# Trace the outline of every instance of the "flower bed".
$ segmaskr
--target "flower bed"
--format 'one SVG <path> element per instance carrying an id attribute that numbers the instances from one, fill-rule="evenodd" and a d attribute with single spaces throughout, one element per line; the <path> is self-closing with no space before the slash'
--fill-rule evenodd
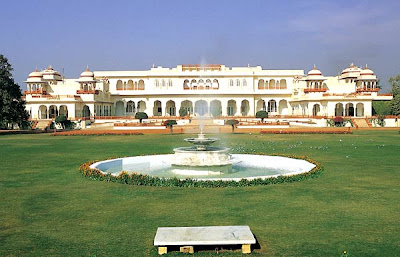
<path id="1" fill-rule="evenodd" d="M 242 179 L 240 181 L 214 180 L 196 180 L 191 178 L 181 179 L 175 178 L 167 178 L 151 176 L 132 172 L 130 173 L 123 171 L 117 176 L 102 173 L 99 169 L 90 168 L 91 165 L 99 160 L 91 161 L 81 164 L 78 168 L 82 175 L 93 180 L 98 180 L 108 182 L 116 182 L 124 184 L 135 185 L 170 187 L 201 187 L 205 188 L 224 187 L 240 187 L 286 183 L 306 180 L 306 179 L 319 177 L 322 173 L 324 169 L 320 163 L 305 156 L 300 156 L 276 154 L 269 154 L 273 156 L 279 156 L 304 160 L 314 164 L 315 166 L 311 171 L 295 175 L 272 177 L 264 179 L 261 178 L 252 180 Z M 253 154 L 266 155 L 262 153 L 251 153 Z"/>
<path id="2" fill-rule="evenodd" d="M 260 134 L 352 134 L 352 132 L 349 127 L 344 129 L 330 129 L 310 130 L 305 129 L 293 130 L 287 129 L 277 130 L 266 130 L 260 131 Z"/>

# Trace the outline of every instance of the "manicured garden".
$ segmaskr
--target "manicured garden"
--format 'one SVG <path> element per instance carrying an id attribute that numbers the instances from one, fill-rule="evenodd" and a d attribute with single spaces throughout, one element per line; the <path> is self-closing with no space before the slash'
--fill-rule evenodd
<path id="1" fill-rule="evenodd" d="M 172 148 L 185 145 L 182 139 L 190 135 L 160 135 L 90 136 L 56 137 L 49 134 L 27 135 L 0 135 L 0 162 L 2 167 L 0 173 L 0 256 L 157 256 L 157 248 L 153 246 L 153 240 L 158 226 L 249 225 L 259 242 L 259 249 L 255 249 L 252 254 L 256 256 L 341 256 L 345 250 L 349 256 L 395 256 L 400 254 L 400 179 L 399 157 L 400 149 L 400 133 L 396 130 L 365 130 L 347 134 L 317 135 L 243 134 L 220 134 L 220 145 L 231 147 L 233 153 L 256 152 L 296 155 L 306 155 L 322 164 L 325 170 L 320 177 L 298 182 L 275 184 L 262 186 L 212 188 L 160 187 L 138 186 L 90 180 L 78 171 L 78 166 L 87 161 L 112 157 L 161 153 L 172 153 Z M 242 256 L 241 252 L 219 252 L 219 256 Z M 215 256 L 215 252 L 195 252 L 196 256 Z M 180 253 L 169 253 L 168 256 L 184 256 Z"/>

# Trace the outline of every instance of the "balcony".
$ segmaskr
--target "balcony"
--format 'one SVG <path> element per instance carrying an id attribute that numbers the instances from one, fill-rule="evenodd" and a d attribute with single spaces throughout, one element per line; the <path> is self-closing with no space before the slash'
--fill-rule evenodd
<path id="1" fill-rule="evenodd" d="M 79 94 L 97 94 L 95 95 L 99 94 L 99 90 L 77 90 L 76 93 Z"/>
<path id="2" fill-rule="evenodd" d="M 323 93 L 327 91 L 327 89 L 325 88 L 306 88 L 305 90 L 304 88 L 304 93 L 319 92 L 323 92 Z"/>
<path id="3" fill-rule="evenodd" d="M 379 90 L 379 88 L 357 88 L 356 91 L 357 93 L 366 92 L 378 92 Z"/>
<path id="4" fill-rule="evenodd" d="M 40 94 L 44 95 L 48 93 L 44 90 L 42 89 L 37 89 L 35 90 L 25 90 L 24 93 L 25 95 L 34 94 Z"/>

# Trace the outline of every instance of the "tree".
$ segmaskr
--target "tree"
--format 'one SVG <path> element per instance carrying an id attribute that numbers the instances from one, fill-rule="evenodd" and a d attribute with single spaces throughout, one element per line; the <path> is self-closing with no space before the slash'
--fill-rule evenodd
<path id="1" fill-rule="evenodd" d="M 137 120 L 138 118 L 141 124 L 143 119 L 148 119 L 148 115 L 144 112 L 138 112 L 135 114 L 135 117 Z"/>
<path id="2" fill-rule="evenodd" d="M 164 126 L 169 127 L 170 129 L 170 134 L 173 134 L 173 125 L 177 125 L 177 124 L 176 120 L 167 120 L 165 121 L 164 122 Z"/>
<path id="3" fill-rule="evenodd" d="M 393 98 L 390 103 L 390 109 L 392 114 L 395 115 L 400 115 L 400 75 L 395 76 L 397 77 L 391 77 L 389 80 L 389 84 L 391 85 L 392 89 L 391 91 L 393 95 Z"/>
<path id="4" fill-rule="evenodd" d="M 11 73 L 12 69 L 13 71 L 11 64 L 8 63 L 8 59 L 0 53 L 0 128 L 6 129 L 11 125 L 12 129 L 16 123 L 21 128 L 25 126 L 28 121 L 29 115 L 25 108 L 25 101 L 21 98 L 22 96 L 19 85 L 15 83 Z"/>
<path id="5" fill-rule="evenodd" d="M 391 112 L 391 102 L 387 101 L 374 101 L 372 102 L 373 114 L 378 115 L 389 115 Z"/>
<path id="6" fill-rule="evenodd" d="M 231 119 L 229 120 L 228 120 L 224 123 L 227 125 L 231 125 L 232 127 L 232 133 L 234 133 L 235 126 L 236 127 L 239 123 L 239 121 L 237 120 Z"/>
<path id="7" fill-rule="evenodd" d="M 400 94 L 400 75 L 395 76 L 397 77 L 393 77 L 389 78 L 389 84 L 390 84 L 392 89 L 391 91 L 393 95 L 393 97 L 394 97 Z"/>
<path id="8" fill-rule="evenodd" d="M 188 112 L 186 108 L 182 107 L 179 109 L 179 115 L 180 117 L 184 117 L 188 115 Z"/>
<path id="9" fill-rule="evenodd" d="M 390 103 L 391 103 L 391 104 L 390 108 L 393 115 L 400 115 L 400 94 L 397 95 L 392 99 Z"/>
<path id="10" fill-rule="evenodd" d="M 260 112 L 259 110 L 256 114 L 256 118 L 261 118 L 261 122 L 265 121 L 264 120 L 264 118 L 268 118 L 268 113 L 266 111 L 262 110 Z"/>

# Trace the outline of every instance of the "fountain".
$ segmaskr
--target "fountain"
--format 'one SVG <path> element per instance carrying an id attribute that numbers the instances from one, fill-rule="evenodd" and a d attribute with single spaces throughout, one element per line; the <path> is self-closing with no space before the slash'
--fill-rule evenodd
<path id="1" fill-rule="evenodd" d="M 139 173 L 158 177 L 183 179 L 190 178 L 196 180 L 218 180 L 233 181 L 261 179 L 282 176 L 289 176 L 306 173 L 312 170 L 316 165 L 304 160 L 278 156 L 274 156 L 250 154 L 229 154 L 229 148 L 210 145 L 219 140 L 216 138 L 207 138 L 201 131 L 197 138 L 186 138 L 185 141 L 194 144 L 188 147 L 180 147 L 173 149 L 174 154 L 167 154 L 127 157 L 108 160 L 93 163 L 90 168 L 97 169 L 104 174 L 108 173 L 114 176 L 118 176 L 122 171 Z"/>
<path id="2" fill-rule="evenodd" d="M 197 138 L 186 138 L 185 141 L 194 144 L 194 146 L 188 147 L 181 147 L 173 149 L 175 153 L 171 162 L 173 168 L 172 172 L 177 174 L 186 175 L 206 175 L 226 173 L 232 172 L 232 165 L 234 161 L 229 153 L 229 148 L 223 147 L 217 147 L 209 146 L 220 139 L 214 138 L 206 138 L 202 131 L 201 131 Z"/>

